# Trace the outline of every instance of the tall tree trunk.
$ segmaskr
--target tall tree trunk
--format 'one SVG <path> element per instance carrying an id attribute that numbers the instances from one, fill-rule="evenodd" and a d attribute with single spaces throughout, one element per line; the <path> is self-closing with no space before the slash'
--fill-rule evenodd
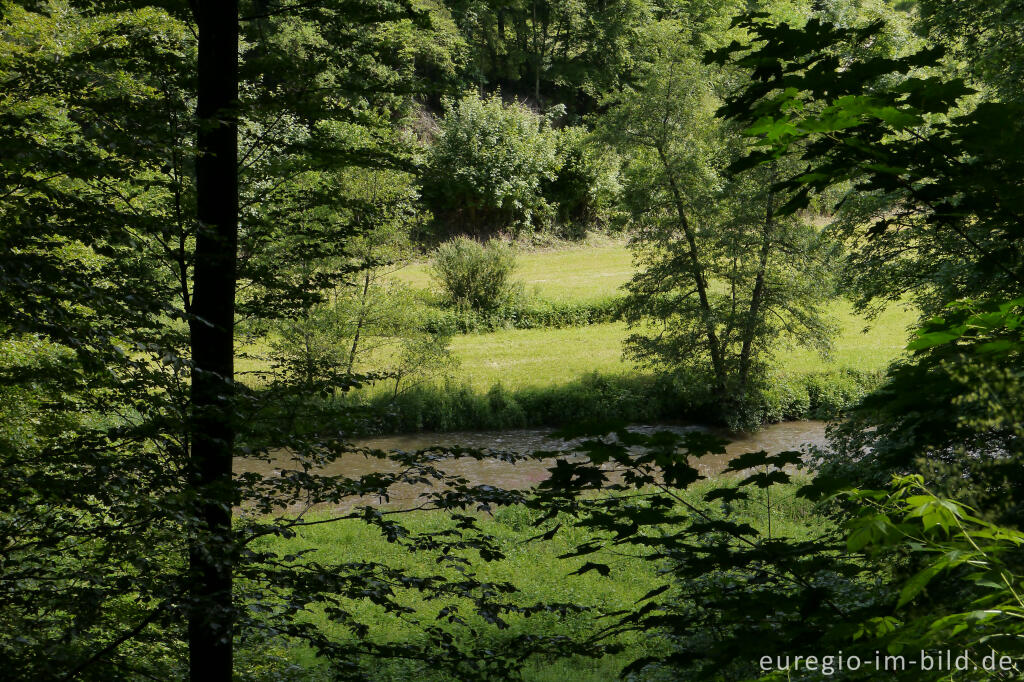
<path id="1" fill-rule="evenodd" d="M 681 191 L 671 170 L 671 164 L 662 146 L 656 148 L 663 165 L 677 212 L 678 221 L 686 239 L 693 277 L 705 325 L 705 332 L 718 390 L 724 391 L 727 384 L 727 378 L 720 340 L 716 332 L 708 294 L 708 285 L 700 259 L 699 249 L 694 232 L 689 222 Z"/>
<path id="2" fill-rule="evenodd" d="M 190 485 L 196 501 L 194 530 L 190 537 L 190 608 L 188 634 L 191 681 L 231 681 L 233 639 L 232 577 L 234 550 L 230 513 L 234 502 L 231 475 L 235 432 L 233 424 L 233 347 L 238 207 L 237 128 L 238 72 L 238 0 L 194 3 L 198 33 L 198 124 L 196 172 L 198 230 L 194 263 L 194 284 L 190 323 L 190 340 L 192 357 Z"/>
<path id="3" fill-rule="evenodd" d="M 533 48 L 534 70 L 534 92 L 538 108 L 540 105 L 540 78 L 543 58 L 542 49 L 539 43 L 537 15 L 537 0 L 533 0 L 532 9 Z"/>
<path id="4" fill-rule="evenodd" d="M 774 202 L 775 194 L 771 187 L 775 182 L 775 161 L 771 166 L 765 216 L 757 272 L 744 327 L 739 363 L 738 389 L 741 393 L 745 392 L 749 378 L 753 343 L 756 332 L 757 317 L 760 313 L 764 295 L 766 270 L 774 233 L 775 220 L 774 211 Z"/>
<path id="5" fill-rule="evenodd" d="M 365 322 L 367 304 L 368 292 L 371 281 L 371 276 L 368 270 L 365 275 L 356 327 L 352 344 L 350 350 L 349 358 L 347 368 L 347 372 L 350 377 L 353 374 L 355 361 L 357 355 L 361 332 Z"/>

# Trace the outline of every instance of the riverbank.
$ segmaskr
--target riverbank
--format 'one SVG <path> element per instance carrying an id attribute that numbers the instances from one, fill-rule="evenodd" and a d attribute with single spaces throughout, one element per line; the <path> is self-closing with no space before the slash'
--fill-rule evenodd
<path id="1" fill-rule="evenodd" d="M 366 599 L 341 594 L 332 610 L 343 611 L 367 627 L 366 640 L 411 651 L 427 643 L 425 627 L 440 628 L 460 644 L 500 650 L 529 646 L 529 642 L 548 636 L 580 640 L 595 636 L 610 623 L 605 614 L 634 608 L 642 597 L 666 582 L 657 564 L 618 551 L 600 550 L 585 556 L 564 557 L 589 537 L 585 528 L 565 528 L 548 541 L 529 541 L 559 523 L 555 520 L 540 522 L 533 511 L 519 505 L 498 509 L 492 514 L 470 513 L 504 558 L 483 562 L 471 549 L 460 553 L 472 566 L 472 578 L 491 585 L 516 586 L 503 597 L 512 605 L 527 607 L 539 603 L 568 603 L 585 609 L 578 613 L 541 612 L 528 616 L 512 613 L 503 615 L 507 628 L 491 628 L 468 599 L 425 600 L 417 590 L 396 588 L 394 597 L 416 614 L 416 619 L 401 618 Z M 439 563 L 429 552 L 413 553 L 383 537 L 378 529 L 357 520 L 331 520 L 326 513 L 306 518 L 321 524 L 299 529 L 294 537 L 263 539 L 252 548 L 283 556 L 311 550 L 307 558 L 323 565 L 353 566 L 368 560 L 400 570 L 410 585 L 419 577 L 442 575 L 462 580 L 454 562 Z M 620 646 L 622 651 L 598 658 L 529 656 L 522 677 L 532 682 L 596 682 L 618 679 L 624 665 L 641 657 L 667 653 L 674 645 L 667 639 L 644 632 L 618 636 L 608 643 Z M 807 540 L 829 524 L 807 501 L 795 496 L 797 484 L 774 485 L 771 492 L 770 523 L 775 539 Z M 371 679 L 386 681 L 420 680 L 438 682 L 459 679 L 413 660 L 364 658 L 360 661 Z M 279 656 L 278 669 L 285 661 L 303 670 L 302 679 L 330 679 L 311 649 L 285 648 L 259 652 L 258 657 Z M 754 490 L 750 499 L 733 502 L 731 520 L 762 531 L 770 524 L 764 491 Z M 399 519 L 411 535 L 436 536 L 452 529 L 457 523 L 441 512 L 414 512 Z M 332 620 L 321 610 L 312 610 L 304 618 L 323 633 L 355 645 L 360 641 L 348 627 Z M 710 490 L 730 485 L 721 481 L 702 481 L 682 492 L 684 502 L 704 506 L 703 498 Z M 606 576 L 594 571 L 574 575 L 586 562 L 602 563 L 610 569 Z M 644 680 L 672 679 L 653 668 L 644 671 Z M 455 609 L 465 624 L 444 618 L 442 609 Z"/>
<path id="2" fill-rule="evenodd" d="M 463 430 L 554 427 L 583 420 L 715 422 L 735 427 L 749 427 L 797 419 L 829 419 L 847 409 L 878 385 L 886 367 L 903 354 L 908 328 L 916 318 L 916 311 L 896 303 L 870 322 L 855 312 L 848 301 L 837 299 L 830 312 L 839 330 L 831 350 L 826 356 L 808 348 L 782 347 L 775 352 L 773 367 L 761 385 L 754 388 L 742 405 L 723 406 L 706 388 L 706 378 L 695 376 L 656 376 L 623 356 L 623 343 L 631 331 L 621 322 L 592 323 L 591 317 L 565 317 L 572 324 L 455 334 L 450 349 L 456 366 L 443 374 L 407 379 L 397 392 L 391 379 L 347 392 L 325 397 L 297 396 L 294 405 L 280 405 L 281 412 L 299 415 L 298 428 L 333 431 L 351 427 L 356 434 L 388 434 L 421 431 L 445 432 Z M 633 272 L 630 254 L 622 244 L 611 243 L 580 248 L 550 249 L 520 254 L 519 282 L 545 301 L 554 301 L 552 311 L 588 310 L 621 294 L 619 288 Z M 420 290 L 426 300 L 430 283 L 425 263 L 400 270 L 394 277 Z M 240 357 L 239 370 L 265 368 L 256 361 Z"/>
<path id="3" fill-rule="evenodd" d="M 753 390 L 744 403 L 732 406 L 732 414 L 722 415 L 722 406 L 700 378 L 590 373 L 560 384 L 509 388 L 499 382 L 484 392 L 467 383 L 425 384 L 395 396 L 380 393 L 358 392 L 336 396 L 321 404 L 320 418 L 327 418 L 333 413 L 365 414 L 363 434 L 392 434 L 425 431 L 435 432 L 550 427 L 597 421 L 637 423 L 663 422 L 702 422 L 739 429 L 755 428 L 765 424 L 804 419 L 832 419 L 855 404 L 881 382 L 881 373 L 840 369 L 829 371 L 775 376 L 773 381 Z"/>
<path id="4" fill-rule="evenodd" d="M 276 401 L 257 419 L 247 424 L 243 437 L 252 444 L 274 445 L 270 430 L 326 434 L 341 431 L 352 437 L 382 436 L 423 432 L 441 433 L 484 430 L 555 428 L 582 423 L 701 423 L 738 430 L 756 429 L 766 425 L 803 420 L 830 420 L 850 409 L 882 382 L 883 372 L 839 368 L 821 371 L 779 373 L 750 392 L 743 403 L 731 405 L 728 413 L 699 377 L 692 378 L 594 372 L 560 382 L 511 388 L 499 382 L 484 390 L 469 381 L 420 384 L 397 395 L 384 391 L 360 390 L 323 397 L 302 395 Z"/>

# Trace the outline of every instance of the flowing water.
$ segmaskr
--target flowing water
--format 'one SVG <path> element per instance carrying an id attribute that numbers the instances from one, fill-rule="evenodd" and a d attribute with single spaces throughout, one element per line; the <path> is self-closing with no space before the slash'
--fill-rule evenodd
<path id="1" fill-rule="evenodd" d="M 734 433 L 697 426 L 657 425 L 636 425 L 629 430 L 647 433 L 666 430 L 680 433 L 696 429 L 709 431 L 730 441 L 726 448 L 726 454 L 712 455 L 691 459 L 691 463 L 707 478 L 720 475 L 732 457 L 748 452 L 765 451 L 771 454 L 825 444 L 825 423 L 818 421 L 795 421 L 770 425 L 751 433 Z M 524 454 L 540 450 L 568 450 L 571 445 L 559 439 L 551 438 L 549 429 L 519 429 L 503 431 L 476 431 L 441 433 L 423 433 L 356 439 L 352 444 L 358 447 L 390 451 L 399 450 L 408 452 L 435 447 L 458 446 Z M 441 467 L 448 473 L 461 475 L 474 484 L 510 489 L 529 488 L 546 478 L 548 463 L 529 460 L 513 464 L 496 458 L 477 459 L 463 457 L 445 461 Z M 347 454 L 314 472 L 326 475 L 343 474 L 352 478 L 371 473 L 392 470 L 391 463 L 357 454 Z M 235 473 L 256 472 L 265 477 L 276 477 L 282 469 L 296 469 L 292 454 L 278 450 L 266 461 L 238 458 L 235 462 Z M 390 504 L 410 503 L 417 498 L 422 489 L 408 485 L 394 487 Z M 372 501 L 364 499 L 350 503 L 364 504 Z"/>

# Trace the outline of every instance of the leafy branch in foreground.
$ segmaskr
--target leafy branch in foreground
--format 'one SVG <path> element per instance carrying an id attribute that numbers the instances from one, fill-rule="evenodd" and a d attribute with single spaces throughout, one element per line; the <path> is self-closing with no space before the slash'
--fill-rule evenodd
<path id="1" fill-rule="evenodd" d="M 802 461 L 800 453 L 749 453 L 734 459 L 725 471 L 740 474 L 739 480 L 726 482 L 702 495 L 692 486 L 703 478 L 690 459 L 723 452 L 724 441 L 701 432 L 640 434 L 622 429 L 563 432 L 563 438 L 586 438 L 572 447 L 584 457 L 557 460 L 550 479 L 538 485 L 538 496 L 527 503 L 542 511 L 542 519 L 557 519 L 560 524 L 537 539 L 554 537 L 565 526 L 587 530 L 586 539 L 564 557 L 589 556 L 601 551 L 604 556 L 640 557 L 655 566 L 665 582 L 638 602 L 636 608 L 605 614 L 610 623 L 594 637 L 594 642 L 635 631 L 665 639 L 666 654 L 639 658 L 625 668 L 622 675 L 670 673 L 674 679 L 707 679 L 710 674 L 729 679 L 751 679 L 759 676 L 758 662 L 763 655 L 806 655 L 841 648 L 851 653 L 859 648 L 849 638 L 855 623 L 885 615 L 887 590 L 875 565 L 846 555 L 841 530 L 828 522 L 809 532 L 784 523 L 780 508 L 810 510 L 810 504 L 794 496 L 790 471 Z M 604 576 L 614 576 L 615 562 L 589 561 L 576 572 L 595 571 Z"/>
<path id="2" fill-rule="evenodd" d="M 961 297 L 1003 299 L 1015 298 L 1024 282 L 1024 258 L 1020 245 L 1024 230 L 1024 199 L 1018 181 L 1024 170 L 1024 155 L 1020 141 L 1024 117 L 1019 103 L 990 101 L 972 102 L 973 91 L 961 79 L 945 77 L 941 69 L 942 46 L 926 47 L 901 56 L 876 55 L 870 48 L 883 30 L 883 22 L 847 29 L 813 19 L 800 29 L 772 21 L 764 15 L 748 14 L 733 21 L 751 35 L 748 44 L 735 42 L 708 55 L 707 61 L 752 69 L 752 81 L 727 99 L 719 113 L 746 126 L 757 148 L 734 166 L 736 171 L 792 157 L 802 162 L 799 170 L 779 180 L 775 187 L 793 196 L 778 212 L 783 216 L 809 206 L 812 197 L 838 187 L 847 205 L 871 203 L 867 213 L 854 206 L 854 217 L 844 229 L 852 253 L 851 272 L 863 306 L 875 299 L 893 300 L 913 292 L 927 314 Z"/>
<path id="3" fill-rule="evenodd" d="M 848 548 L 852 552 L 865 552 L 878 561 L 903 554 L 918 562 L 917 570 L 901 584 L 893 615 L 867 621 L 857 635 L 895 654 L 910 649 L 958 649 L 978 658 L 994 654 L 1000 663 L 996 671 L 985 671 L 981 679 L 1019 679 L 1020 673 L 1019 657 L 1024 649 L 1024 578 L 1019 571 L 1019 553 L 1024 544 L 1024 533 L 980 519 L 974 510 L 955 500 L 938 497 L 927 488 L 921 475 L 896 476 L 889 490 L 849 490 L 841 495 L 859 504 L 859 512 L 849 523 Z M 944 575 L 969 595 L 967 599 L 947 602 L 945 610 L 912 609 L 913 601 Z M 982 667 L 979 660 L 974 660 L 975 670 Z M 948 590 L 947 584 L 937 589 Z"/>

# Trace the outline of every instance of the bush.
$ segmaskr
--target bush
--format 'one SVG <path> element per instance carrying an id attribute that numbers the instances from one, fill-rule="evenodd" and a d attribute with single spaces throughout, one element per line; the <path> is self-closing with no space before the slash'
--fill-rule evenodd
<path id="1" fill-rule="evenodd" d="M 538 298 L 523 298 L 518 298 L 510 305 L 504 306 L 488 313 L 482 313 L 467 309 L 455 310 L 434 307 L 424 323 L 425 331 L 449 334 L 490 332 L 505 329 L 528 329 L 576 327 L 611 322 L 620 318 L 621 298 L 613 297 L 590 301 L 550 301 Z"/>
<path id="2" fill-rule="evenodd" d="M 560 232 L 567 238 L 583 238 L 589 228 L 605 226 L 610 222 L 619 189 L 617 174 L 617 165 L 609 154 L 598 153 L 588 142 L 586 129 L 581 127 L 568 127 L 559 130 L 557 136 L 556 151 L 560 164 L 558 172 L 552 181 L 545 183 L 543 190 L 545 198 L 556 208 L 556 218 Z"/>
<path id="3" fill-rule="evenodd" d="M 609 224 L 618 192 L 617 164 L 611 154 L 598 152 L 590 143 L 584 127 L 552 128 L 551 116 L 540 116 L 521 104 L 504 104 L 497 94 L 483 99 L 472 92 L 457 102 L 446 101 L 446 113 L 440 124 L 440 134 L 429 149 L 421 196 L 433 213 L 444 234 L 460 233 L 481 236 L 502 231 L 518 232 L 548 227 L 557 222 L 559 231 L 569 238 L 581 238 L 590 227 Z"/>
<path id="4" fill-rule="evenodd" d="M 484 99 L 475 94 L 468 94 L 456 103 L 446 101 L 446 113 L 440 124 L 439 135 L 430 148 L 423 183 L 423 198 L 437 219 L 446 224 L 450 233 L 455 231 L 482 235 L 504 230 L 519 231 L 549 224 L 554 211 L 542 194 L 542 183 L 554 180 L 560 165 L 556 150 L 557 134 L 551 129 L 550 122 L 520 104 L 503 104 L 499 95 L 492 95 Z"/>
<path id="5" fill-rule="evenodd" d="M 465 237 L 460 237 L 443 244 L 436 250 L 431 273 L 441 287 L 447 303 L 458 309 L 489 313 L 511 305 L 518 298 L 522 287 L 511 280 L 516 264 L 514 252 L 510 246 L 492 239 L 485 245 Z"/>
<path id="6" fill-rule="evenodd" d="M 781 373 L 772 376 L 770 381 L 754 388 L 729 421 L 731 426 L 742 429 L 755 428 L 761 424 L 798 419 L 833 419 L 855 406 L 862 398 L 881 383 L 881 373 L 848 369 L 835 369 L 815 373 L 792 375 Z"/>

